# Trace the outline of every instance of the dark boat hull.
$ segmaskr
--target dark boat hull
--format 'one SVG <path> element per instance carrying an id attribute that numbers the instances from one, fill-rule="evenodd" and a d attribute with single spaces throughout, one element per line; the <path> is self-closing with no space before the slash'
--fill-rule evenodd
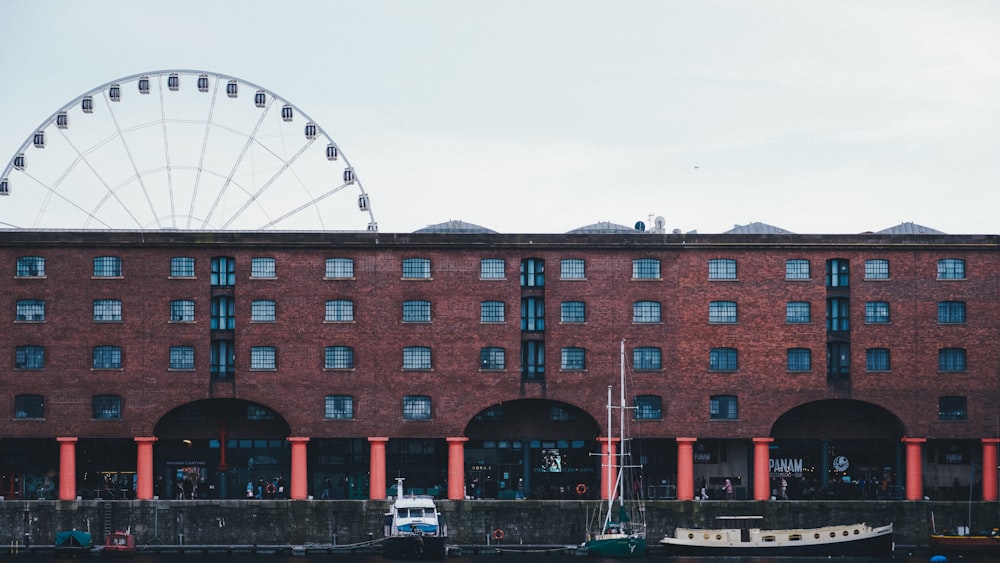
<path id="1" fill-rule="evenodd" d="M 392 559 L 431 560 L 436 559 L 442 559 L 447 555 L 446 537 L 422 535 L 409 535 L 405 536 L 395 536 L 386 538 L 384 542 L 384 555 Z"/>
<path id="2" fill-rule="evenodd" d="M 974 535 L 964 536 L 940 534 L 934 534 L 929 537 L 929 550 L 936 552 L 959 553 L 1000 554 L 1000 535 Z"/>

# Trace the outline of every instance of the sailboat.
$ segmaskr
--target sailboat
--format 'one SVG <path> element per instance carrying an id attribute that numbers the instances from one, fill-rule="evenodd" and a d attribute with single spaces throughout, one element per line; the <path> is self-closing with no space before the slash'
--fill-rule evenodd
<path id="1" fill-rule="evenodd" d="M 600 528 L 589 533 L 584 545 L 588 554 L 603 557 L 641 557 L 646 555 L 647 549 L 645 515 L 641 499 L 641 490 L 637 495 L 630 485 L 639 473 L 641 466 L 632 464 L 630 452 L 630 443 L 625 430 L 626 412 L 631 408 L 626 404 L 625 383 L 625 340 L 622 338 L 620 358 L 620 394 L 618 407 L 612 403 L 612 386 L 608 386 L 608 443 L 610 448 L 614 438 L 613 415 L 617 410 L 619 426 L 618 435 L 620 442 L 618 452 L 614 459 L 607 459 L 603 465 L 607 480 L 611 486 L 601 512 Z"/>

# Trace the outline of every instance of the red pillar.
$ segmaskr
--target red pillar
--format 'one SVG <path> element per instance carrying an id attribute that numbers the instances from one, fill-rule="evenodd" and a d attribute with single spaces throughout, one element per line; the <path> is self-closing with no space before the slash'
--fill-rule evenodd
<path id="1" fill-rule="evenodd" d="M 605 437 L 599 437 L 598 440 L 601 445 L 601 478 L 600 493 L 602 499 L 614 498 L 614 489 L 617 476 L 617 462 L 616 443 L 620 438 L 613 438 L 609 439 Z"/>
<path id="2" fill-rule="evenodd" d="M 982 441 L 983 464 L 982 471 L 982 489 L 983 501 L 998 501 L 998 465 L 997 456 L 999 439 L 995 438 L 984 438 Z"/>
<path id="3" fill-rule="evenodd" d="M 693 444 L 697 441 L 697 438 L 689 437 L 678 437 L 676 440 L 678 449 L 677 456 L 677 500 L 693 500 L 694 496 Z"/>
<path id="4" fill-rule="evenodd" d="M 754 500 L 768 500 L 771 496 L 769 446 L 775 439 L 768 437 L 752 438 L 754 446 L 754 472 L 753 495 Z"/>
<path id="5" fill-rule="evenodd" d="M 291 469 L 289 498 L 293 500 L 302 500 L 307 498 L 308 494 L 307 448 L 307 444 L 310 438 L 306 437 L 288 437 L 287 439 L 291 444 Z"/>
<path id="6" fill-rule="evenodd" d="M 465 483 L 464 464 L 464 444 L 469 439 L 465 437 L 448 437 L 446 440 L 448 444 L 448 464 L 447 487 L 447 496 L 448 500 L 461 500 L 465 498 L 465 494 L 464 487 Z"/>
<path id="7" fill-rule="evenodd" d="M 906 496 L 906 500 L 921 500 L 923 497 L 922 480 L 922 444 L 926 442 L 926 438 L 917 438 L 903 437 L 902 442 L 906 444 L 906 479 L 905 484 Z"/>
<path id="8" fill-rule="evenodd" d="M 369 437 L 368 440 L 370 444 L 370 464 L 369 477 L 370 499 L 386 499 L 386 444 L 390 438 L 386 437 Z"/>
<path id="9" fill-rule="evenodd" d="M 75 446 L 78 439 L 75 437 L 57 437 L 60 447 L 59 495 L 59 500 L 75 500 L 77 495 L 75 479 L 76 475 L 75 450 Z"/>
<path id="10" fill-rule="evenodd" d="M 138 500 L 149 500 L 153 498 L 153 443 L 157 441 L 157 437 L 135 437 L 134 440 L 137 444 L 137 486 L 135 498 Z"/>

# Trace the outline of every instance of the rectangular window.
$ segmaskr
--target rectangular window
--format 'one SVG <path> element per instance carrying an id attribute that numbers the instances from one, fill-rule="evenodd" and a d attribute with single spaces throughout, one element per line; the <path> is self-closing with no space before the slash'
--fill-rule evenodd
<path id="1" fill-rule="evenodd" d="M 944 372 L 955 372 L 966 371 L 967 367 L 966 362 L 966 350 L 959 348 L 944 348 L 939 350 L 939 363 L 938 370 Z"/>
<path id="2" fill-rule="evenodd" d="M 786 279 L 792 280 L 795 279 L 810 279 L 810 264 L 809 260 L 803 259 L 790 259 L 786 261 Z"/>
<path id="3" fill-rule="evenodd" d="M 523 298 L 521 302 L 521 331 L 540 331 L 544 330 L 544 300 L 536 297 L 530 297 L 528 298 Z"/>
<path id="4" fill-rule="evenodd" d="M 251 259 L 251 278 L 276 278 L 276 265 L 275 258 L 271 257 L 258 257 Z"/>
<path id="5" fill-rule="evenodd" d="M 45 320 L 45 304 L 44 300 L 30 299 L 25 299 L 16 301 L 16 321 L 33 322 L 40 322 Z"/>
<path id="6" fill-rule="evenodd" d="M 709 280 L 733 280 L 737 279 L 736 260 L 732 259 L 710 259 L 708 264 Z"/>
<path id="7" fill-rule="evenodd" d="M 965 302 L 959 301 L 946 301 L 938 303 L 938 322 L 943 324 L 962 323 L 966 323 L 966 306 Z"/>
<path id="8" fill-rule="evenodd" d="M 255 300 L 251 302 L 251 322 L 275 322 L 276 318 L 276 302 L 272 300 Z"/>
<path id="9" fill-rule="evenodd" d="M 585 349 L 573 347 L 571 348 L 563 348 L 561 351 L 561 369 L 566 370 L 581 370 L 585 369 Z"/>
<path id="10" fill-rule="evenodd" d="M 564 323 L 581 323 L 585 322 L 585 303 L 580 301 L 569 301 L 561 303 L 561 312 L 560 321 Z"/>
<path id="11" fill-rule="evenodd" d="M 103 256 L 94 258 L 93 263 L 93 277 L 122 277 L 122 263 L 120 257 L 110 256 Z"/>
<path id="12" fill-rule="evenodd" d="M 403 348 L 403 361 L 402 370 L 428 370 L 432 369 L 431 351 L 431 347 L 415 346 Z"/>
<path id="13" fill-rule="evenodd" d="M 807 323 L 811 322 L 811 307 L 809 302 L 788 302 L 786 305 L 786 323 Z"/>
<path id="14" fill-rule="evenodd" d="M 633 259 L 632 264 L 632 279 L 660 279 L 660 260 L 647 258 L 641 259 Z"/>
<path id="15" fill-rule="evenodd" d="M 174 300 L 170 302 L 170 322 L 194 322 L 195 318 L 195 302 L 192 300 Z"/>
<path id="16" fill-rule="evenodd" d="M 523 380 L 543 380 L 545 372 L 545 358 L 543 342 L 537 341 L 523 341 L 521 349 L 521 375 Z"/>
<path id="17" fill-rule="evenodd" d="M 191 346 L 170 346 L 169 369 L 178 370 L 194 370 L 194 348 Z"/>
<path id="18" fill-rule="evenodd" d="M 191 278 L 195 277 L 195 259 L 191 257 L 172 257 L 170 263 L 170 277 L 179 278 Z"/>
<path id="19" fill-rule="evenodd" d="M 344 346 L 330 346 L 325 348 L 325 358 L 324 365 L 325 369 L 354 369 L 354 351 L 352 347 Z"/>
<path id="20" fill-rule="evenodd" d="M 661 322 L 661 303 L 653 301 L 638 301 L 633 303 L 633 323 L 657 323 Z"/>
<path id="21" fill-rule="evenodd" d="M 635 414 L 634 417 L 637 420 L 657 420 L 662 419 L 662 397 L 654 395 L 638 395 L 634 397 Z"/>
<path id="22" fill-rule="evenodd" d="M 871 348 L 866 350 L 866 370 L 870 372 L 885 372 L 890 371 L 891 367 L 890 356 L 890 350 L 886 348 Z"/>
<path id="23" fill-rule="evenodd" d="M 481 323 L 500 323 L 505 322 L 505 303 L 501 301 L 483 301 L 481 304 Z"/>
<path id="24" fill-rule="evenodd" d="M 354 305 L 353 301 L 347 300 L 332 300 L 325 303 L 325 322 L 354 322 Z"/>
<path id="25" fill-rule="evenodd" d="M 826 262 L 826 287 L 849 287 L 849 260 L 840 258 L 842 259 L 831 259 Z"/>
<path id="26" fill-rule="evenodd" d="M 403 418 L 406 420 L 431 420 L 431 397 L 422 395 L 407 395 L 403 397 Z"/>
<path id="27" fill-rule="evenodd" d="M 210 372 L 212 379 L 227 379 L 232 377 L 235 372 L 235 355 L 233 342 L 229 340 L 215 340 L 211 342 L 210 368 Z"/>
<path id="28" fill-rule="evenodd" d="M 93 369 L 121 369 L 122 365 L 122 359 L 121 348 L 117 346 L 103 345 L 105 346 L 98 346 L 93 348 L 93 360 L 92 365 Z"/>
<path id="29" fill-rule="evenodd" d="M 251 347 L 251 362 L 250 369 L 257 370 L 272 370 L 276 369 L 276 351 L 274 347 L 268 346 L 261 346 L 257 347 Z"/>
<path id="30" fill-rule="evenodd" d="M 710 350 L 710 360 L 709 371 L 715 371 L 732 372 L 738 370 L 737 351 L 735 348 L 714 348 Z"/>
<path id="31" fill-rule="evenodd" d="M 431 275 L 431 263 L 430 259 L 422 258 L 407 258 L 402 261 L 402 279 L 430 279 Z"/>
<path id="32" fill-rule="evenodd" d="M 16 267 L 16 277 L 45 277 L 45 261 L 44 257 L 38 256 L 23 256 L 17 258 Z"/>
<path id="33" fill-rule="evenodd" d="M 339 419 L 341 420 L 354 418 L 353 407 L 353 396 L 347 395 L 327 395 L 325 398 L 325 406 L 324 415 L 326 419 Z"/>
<path id="34" fill-rule="evenodd" d="M 865 261 L 865 280 L 889 279 L 889 261 L 886 259 L 870 259 Z"/>
<path id="35" fill-rule="evenodd" d="M 235 330 L 235 302 L 232 297 L 224 296 L 212 297 L 211 306 L 211 329 L 216 330 Z"/>
<path id="36" fill-rule="evenodd" d="M 232 257 L 226 257 L 214 257 L 211 261 L 211 285 L 215 287 L 230 287 L 235 285 L 235 259 Z"/>
<path id="37" fill-rule="evenodd" d="M 716 324 L 731 324 L 737 322 L 737 303 L 730 301 L 714 301 L 709 303 L 709 323 Z"/>
<path id="38" fill-rule="evenodd" d="M 120 300 L 105 299 L 107 300 L 95 300 L 93 303 L 93 320 L 96 322 L 122 322 L 122 304 Z"/>
<path id="39" fill-rule="evenodd" d="M 15 359 L 15 369 L 44 369 L 44 347 L 35 345 L 16 346 Z"/>
<path id="40" fill-rule="evenodd" d="M 710 419 L 717 420 L 734 420 L 738 419 L 738 402 L 736 396 L 728 395 L 715 395 L 710 397 Z"/>
<path id="41" fill-rule="evenodd" d="M 430 301 L 420 300 L 409 300 L 403 302 L 402 318 L 403 322 L 416 323 L 424 323 L 431 322 L 431 305 Z"/>
<path id="42" fill-rule="evenodd" d="M 536 258 L 522 260 L 520 267 L 520 283 L 521 287 L 540 287 L 544 286 L 544 261 Z"/>
<path id="43" fill-rule="evenodd" d="M 482 347 L 480 354 L 480 370 L 501 370 L 505 369 L 505 352 L 504 348 L 498 347 Z"/>
<path id="44" fill-rule="evenodd" d="M 44 419 L 44 399 L 42 395 L 36 395 L 30 394 L 28 395 L 16 395 L 15 400 L 14 407 L 16 419 Z"/>
<path id="45" fill-rule="evenodd" d="M 946 421 L 957 421 L 967 420 L 967 401 L 965 397 L 959 396 L 943 396 L 939 398 L 939 420 Z"/>
<path id="46" fill-rule="evenodd" d="M 354 279 L 354 260 L 350 258 L 337 257 L 331 258 L 325 260 L 325 278 L 330 279 Z"/>
<path id="47" fill-rule="evenodd" d="M 827 376 L 828 382 L 837 382 L 848 381 L 850 377 L 850 347 L 848 342 L 836 341 L 827 342 Z"/>
<path id="48" fill-rule="evenodd" d="M 841 332 L 849 330 L 849 300 L 845 298 L 831 298 L 827 300 L 827 330 L 834 332 Z"/>
<path id="49" fill-rule="evenodd" d="M 792 348 L 787 350 L 787 370 L 797 372 L 807 372 L 811 370 L 811 350 L 807 348 Z"/>
<path id="50" fill-rule="evenodd" d="M 121 397 L 116 395 L 96 395 L 92 397 L 92 418 L 99 420 L 118 420 L 122 418 Z"/>
<path id="51" fill-rule="evenodd" d="M 656 347 L 637 347 L 633 349 L 633 369 L 638 370 L 660 370 L 662 366 L 662 353 L 660 348 Z"/>
<path id="52" fill-rule="evenodd" d="M 505 260 L 500 258 L 483 258 L 481 262 L 480 279 L 505 279 Z"/>
<path id="53" fill-rule="evenodd" d="M 565 280 L 574 279 L 585 279 L 585 261 L 582 259 L 561 259 L 560 264 L 560 278 Z"/>
<path id="54" fill-rule="evenodd" d="M 874 301 L 876 302 L 866 302 L 865 307 L 865 322 L 871 324 L 885 324 L 890 322 L 889 306 L 889 302 Z"/>
<path id="55" fill-rule="evenodd" d="M 937 264 L 937 279 L 965 279 L 966 275 L 965 270 L 965 261 L 961 259 L 950 258 L 939 260 Z"/>

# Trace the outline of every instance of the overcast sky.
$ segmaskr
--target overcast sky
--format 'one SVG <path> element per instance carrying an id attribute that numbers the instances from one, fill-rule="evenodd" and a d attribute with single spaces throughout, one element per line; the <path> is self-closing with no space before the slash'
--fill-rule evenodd
<path id="1" fill-rule="evenodd" d="M 756 220 L 799 233 L 849 233 L 877 231 L 908 220 L 949 233 L 1000 233 L 1000 2 L 992 1 L 605 1 L 266 1 L 252 0 L 88 1 L 2 0 L 0 24 L 0 166 L 4 166 L 44 118 L 86 91 L 120 77 L 170 68 L 197 69 L 232 75 L 268 88 L 307 112 L 335 139 L 363 180 L 382 232 L 405 232 L 456 218 L 504 232 L 561 232 L 603 220 L 628 225 L 662 215 L 668 228 L 715 234 Z"/>

